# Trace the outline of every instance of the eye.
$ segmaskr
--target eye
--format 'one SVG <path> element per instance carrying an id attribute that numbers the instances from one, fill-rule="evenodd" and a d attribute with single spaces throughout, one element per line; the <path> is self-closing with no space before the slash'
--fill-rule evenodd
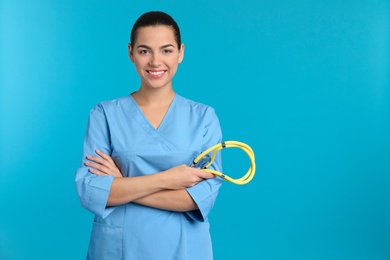
<path id="1" fill-rule="evenodd" d="M 169 54 L 173 52 L 173 50 L 171 49 L 164 49 L 161 51 L 165 54 Z"/>
<path id="2" fill-rule="evenodd" d="M 143 55 L 151 53 L 150 52 L 150 51 L 146 49 L 141 49 L 143 50 L 139 50 L 139 54 Z"/>

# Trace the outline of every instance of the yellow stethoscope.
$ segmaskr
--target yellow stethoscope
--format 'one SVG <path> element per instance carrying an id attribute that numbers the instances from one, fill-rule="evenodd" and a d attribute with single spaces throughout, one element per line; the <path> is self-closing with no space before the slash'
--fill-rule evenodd
<path id="1" fill-rule="evenodd" d="M 235 184 L 241 185 L 246 184 L 251 181 L 254 176 L 256 168 L 255 162 L 255 158 L 254 153 L 250 146 L 244 143 L 236 141 L 226 141 L 217 144 L 209 148 L 196 157 L 193 162 L 191 166 L 194 167 L 200 167 L 205 171 L 209 172 L 226 180 Z M 240 178 L 234 179 L 222 173 L 208 168 L 213 162 L 215 158 L 217 152 L 225 148 L 231 148 L 233 147 L 240 148 L 247 154 L 250 160 L 250 167 L 246 174 Z M 211 157 L 207 154 L 212 153 Z"/>

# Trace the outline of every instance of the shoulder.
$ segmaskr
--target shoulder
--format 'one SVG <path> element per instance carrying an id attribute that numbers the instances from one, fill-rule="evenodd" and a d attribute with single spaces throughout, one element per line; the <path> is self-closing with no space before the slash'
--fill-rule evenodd
<path id="1" fill-rule="evenodd" d="M 176 105 L 181 108 L 187 108 L 191 110 L 195 111 L 202 114 L 215 114 L 215 112 L 214 108 L 210 106 L 203 103 L 194 101 L 184 97 L 177 94 L 176 99 L 177 104 Z"/>
<path id="2" fill-rule="evenodd" d="M 121 107 L 128 105 L 129 105 L 130 97 L 128 96 L 122 96 L 124 97 L 117 98 L 115 99 L 102 101 L 98 103 L 91 109 L 91 113 L 96 112 L 106 112 L 116 110 Z"/>

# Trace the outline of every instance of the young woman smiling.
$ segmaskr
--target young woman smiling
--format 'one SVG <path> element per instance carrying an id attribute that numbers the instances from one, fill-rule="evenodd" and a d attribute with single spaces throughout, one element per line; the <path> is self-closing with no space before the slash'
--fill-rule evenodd
<path id="1" fill-rule="evenodd" d="M 128 45 L 129 59 L 134 63 L 141 82 L 139 89 L 131 94 L 120 98 L 99 103 L 91 110 L 84 142 L 82 164 L 76 172 L 76 185 L 81 204 L 95 215 L 88 252 L 87 259 L 99 259 L 186 260 L 213 259 L 212 247 L 209 229 L 208 216 L 215 202 L 222 180 L 200 169 L 189 166 L 194 158 L 202 151 L 222 140 L 220 125 L 214 109 L 209 106 L 189 100 L 175 93 L 172 84 L 173 77 L 184 57 L 184 46 L 181 42 L 180 30 L 173 18 L 164 12 L 149 12 L 140 16 L 135 23 L 131 32 L 131 41 Z M 210 168 L 221 171 L 221 159 L 219 154 Z"/>

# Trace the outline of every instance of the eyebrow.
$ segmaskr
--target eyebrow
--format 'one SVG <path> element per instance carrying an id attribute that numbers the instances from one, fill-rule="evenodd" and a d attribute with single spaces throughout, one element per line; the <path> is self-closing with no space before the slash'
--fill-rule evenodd
<path id="1" fill-rule="evenodd" d="M 176 47 L 172 44 L 167 44 L 160 47 L 160 49 L 162 49 L 170 47 Z M 138 48 L 136 49 L 141 48 L 150 49 L 152 48 L 146 45 L 140 45 L 136 47 Z"/>

